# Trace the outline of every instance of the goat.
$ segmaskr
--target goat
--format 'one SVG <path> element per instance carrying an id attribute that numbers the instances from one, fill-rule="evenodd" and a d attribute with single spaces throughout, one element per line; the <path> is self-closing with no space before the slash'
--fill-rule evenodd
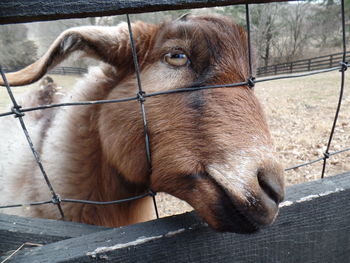
<path id="1" fill-rule="evenodd" d="M 138 101 L 118 103 L 61 108 L 56 111 L 49 126 L 42 124 L 40 120 L 28 122 L 35 145 L 39 143 L 42 161 L 53 186 L 62 198 L 102 201 L 121 199 L 144 193 L 150 188 L 158 192 L 165 192 L 188 202 L 214 230 L 245 233 L 254 231 L 273 222 L 278 212 L 278 204 L 283 200 L 284 192 L 283 169 L 277 158 L 264 113 L 252 89 L 243 85 L 238 87 L 210 89 L 150 97 L 145 102 L 152 155 L 152 172 L 147 167 L 143 126 Z M 245 30 L 226 17 L 213 15 L 207 16 L 196 16 L 188 15 L 176 20 L 155 25 L 137 21 L 131 25 L 138 54 L 142 87 L 148 93 L 189 87 L 233 83 L 246 81 L 249 76 L 247 37 Z M 90 68 L 88 73 L 63 100 L 68 101 L 84 101 L 130 97 L 138 93 L 127 23 L 122 23 L 114 27 L 100 27 L 90 26 L 68 29 L 57 38 L 43 57 L 19 72 L 6 74 L 11 86 L 25 85 L 37 81 L 50 69 L 65 59 L 73 52 L 79 51 L 102 62 L 98 67 Z M 12 156 L 7 162 L 2 160 L 3 181 L 7 192 L 1 195 L 1 204 L 46 200 L 50 198 L 50 194 L 22 136 L 14 137 L 21 130 L 14 124 L 14 118 L 1 119 L 1 156 Z M 136 201 L 115 205 L 102 206 L 61 203 L 67 220 L 112 227 L 131 224 L 152 219 L 154 215 L 151 198 L 147 197 Z M 20 215 L 55 219 L 60 217 L 55 205 L 44 205 L 9 211 Z"/>

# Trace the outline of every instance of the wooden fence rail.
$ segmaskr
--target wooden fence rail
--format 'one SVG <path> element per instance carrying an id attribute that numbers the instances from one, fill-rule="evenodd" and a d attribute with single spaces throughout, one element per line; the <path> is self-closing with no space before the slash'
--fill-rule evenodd
<path id="1" fill-rule="evenodd" d="M 350 172 L 316 181 L 292 186 L 287 188 L 286 202 L 282 203 L 280 213 L 276 221 L 273 225 L 254 234 L 246 235 L 227 233 L 219 233 L 212 230 L 197 217 L 194 212 L 170 217 L 125 227 L 109 229 L 68 222 L 38 219 L 26 219 L 0 214 L 0 253 L 14 249 L 26 242 L 40 243 L 44 246 L 22 250 L 13 256 L 8 262 L 94 262 L 98 261 L 127 262 L 250 262 L 268 263 L 273 262 L 293 263 L 297 262 L 310 263 L 348 263 L 350 258 Z"/>
<path id="2" fill-rule="evenodd" d="M 289 0 L 209 0 L 135 0 L 131 1 L 127 0 L 64 0 L 18 0 L 14 1 L 0 1 L 0 24 L 18 23 L 49 20 L 71 18 L 78 18 L 116 15 L 129 13 L 130 14 L 160 11 L 198 8 L 207 7 L 222 6 L 252 3 L 285 2 Z"/>
<path id="3" fill-rule="evenodd" d="M 337 53 L 333 54 L 322 56 L 306 59 L 272 65 L 264 67 L 259 67 L 257 71 L 257 76 L 263 76 L 283 74 L 297 73 L 316 70 L 329 68 L 339 66 L 339 62 L 343 60 L 342 59 L 343 53 Z M 346 59 L 349 60 L 350 58 L 350 50 L 346 54 Z"/>

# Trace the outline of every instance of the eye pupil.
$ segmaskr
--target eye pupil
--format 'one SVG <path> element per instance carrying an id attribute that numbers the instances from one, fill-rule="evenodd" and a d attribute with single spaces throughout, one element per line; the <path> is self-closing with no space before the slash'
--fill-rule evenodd
<path id="1" fill-rule="evenodd" d="M 164 57 L 164 61 L 168 64 L 178 67 L 187 65 L 189 62 L 189 60 L 186 54 L 182 53 L 167 53 Z"/>
<path id="2" fill-rule="evenodd" d="M 184 54 L 172 54 L 171 58 L 177 59 L 181 59 L 186 58 L 186 55 Z"/>

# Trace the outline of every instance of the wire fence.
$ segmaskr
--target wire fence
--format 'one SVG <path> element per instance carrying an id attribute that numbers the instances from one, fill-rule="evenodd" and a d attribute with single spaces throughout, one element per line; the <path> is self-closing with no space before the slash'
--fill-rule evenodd
<path id="1" fill-rule="evenodd" d="M 23 108 L 17 102 L 3 70 L 0 66 L 1 77 L 4 81 L 5 86 L 12 103 L 12 108 L 10 112 L 1 113 L 0 117 L 12 115 L 18 119 L 25 135 L 32 153 L 51 194 L 52 199 L 39 202 L 33 202 L 25 204 L 12 204 L 0 206 L 0 209 L 27 206 L 33 206 L 47 204 L 52 204 L 56 205 L 63 220 L 64 218 L 64 212 L 61 205 L 63 203 L 76 203 L 98 205 L 105 205 L 118 204 L 144 198 L 148 196 L 152 197 L 157 218 L 159 218 L 155 196 L 157 195 L 151 188 L 143 194 L 126 199 L 102 202 L 86 200 L 79 200 L 60 197 L 51 184 L 39 155 L 34 146 L 23 119 L 24 114 L 28 112 L 58 107 L 68 107 L 82 105 L 90 105 L 112 103 L 121 103 L 131 101 L 139 101 L 143 123 L 146 149 L 146 157 L 150 174 L 152 170 L 152 160 L 146 110 L 144 103 L 147 98 L 169 94 L 190 92 L 209 89 L 226 88 L 231 88 L 241 86 L 246 86 L 253 88 L 256 83 L 309 76 L 332 71 L 341 71 L 341 82 L 338 103 L 326 149 L 322 157 L 285 169 L 287 171 L 312 164 L 318 162 L 323 162 L 323 166 L 320 178 L 324 177 L 327 160 L 333 156 L 345 152 L 350 151 L 350 147 L 336 152 L 329 152 L 334 134 L 338 118 L 344 92 L 344 87 L 345 73 L 349 65 L 346 59 L 345 23 L 344 10 L 344 0 L 341 1 L 342 27 L 343 32 L 342 37 L 343 51 L 341 59 L 338 66 L 304 73 L 256 79 L 253 75 L 252 68 L 250 32 L 250 25 L 249 4 L 245 4 L 246 12 L 246 24 L 248 36 L 248 56 L 250 77 L 246 81 L 237 83 L 230 83 L 222 85 L 218 85 L 190 87 L 159 92 L 147 93 L 142 89 L 139 66 L 129 15 L 126 15 L 133 58 L 138 89 L 138 92 L 132 97 L 110 100 L 85 101 L 81 102 L 63 103 L 45 105 L 34 107 Z"/>

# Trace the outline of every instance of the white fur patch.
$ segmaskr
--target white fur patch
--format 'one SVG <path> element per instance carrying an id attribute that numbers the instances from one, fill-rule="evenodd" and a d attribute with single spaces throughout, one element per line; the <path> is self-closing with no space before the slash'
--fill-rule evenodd
<path id="1" fill-rule="evenodd" d="M 207 172 L 219 183 L 223 186 L 237 198 L 241 199 L 242 202 L 249 200 L 250 202 L 256 198 L 254 198 L 256 189 L 260 189 L 257 177 L 257 172 L 259 168 L 264 166 L 264 161 L 267 160 L 273 165 L 278 163 L 275 156 L 275 151 L 271 145 L 264 145 L 260 143 L 256 143 L 254 147 L 247 147 L 246 149 L 242 149 L 234 153 L 227 154 L 223 161 L 220 163 L 212 164 L 207 167 Z"/>
<path id="2" fill-rule="evenodd" d="M 252 198 L 253 196 L 249 189 L 251 189 L 251 184 L 257 184 L 256 179 L 257 164 L 257 160 L 254 158 L 240 154 L 235 155 L 230 155 L 226 158 L 226 162 L 219 164 L 213 164 L 208 166 L 207 169 L 208 173 L 220 184 L 223 186 L 236 197 L 242 199 L 242 201 L 246 201 L 248 198 Z"/>

